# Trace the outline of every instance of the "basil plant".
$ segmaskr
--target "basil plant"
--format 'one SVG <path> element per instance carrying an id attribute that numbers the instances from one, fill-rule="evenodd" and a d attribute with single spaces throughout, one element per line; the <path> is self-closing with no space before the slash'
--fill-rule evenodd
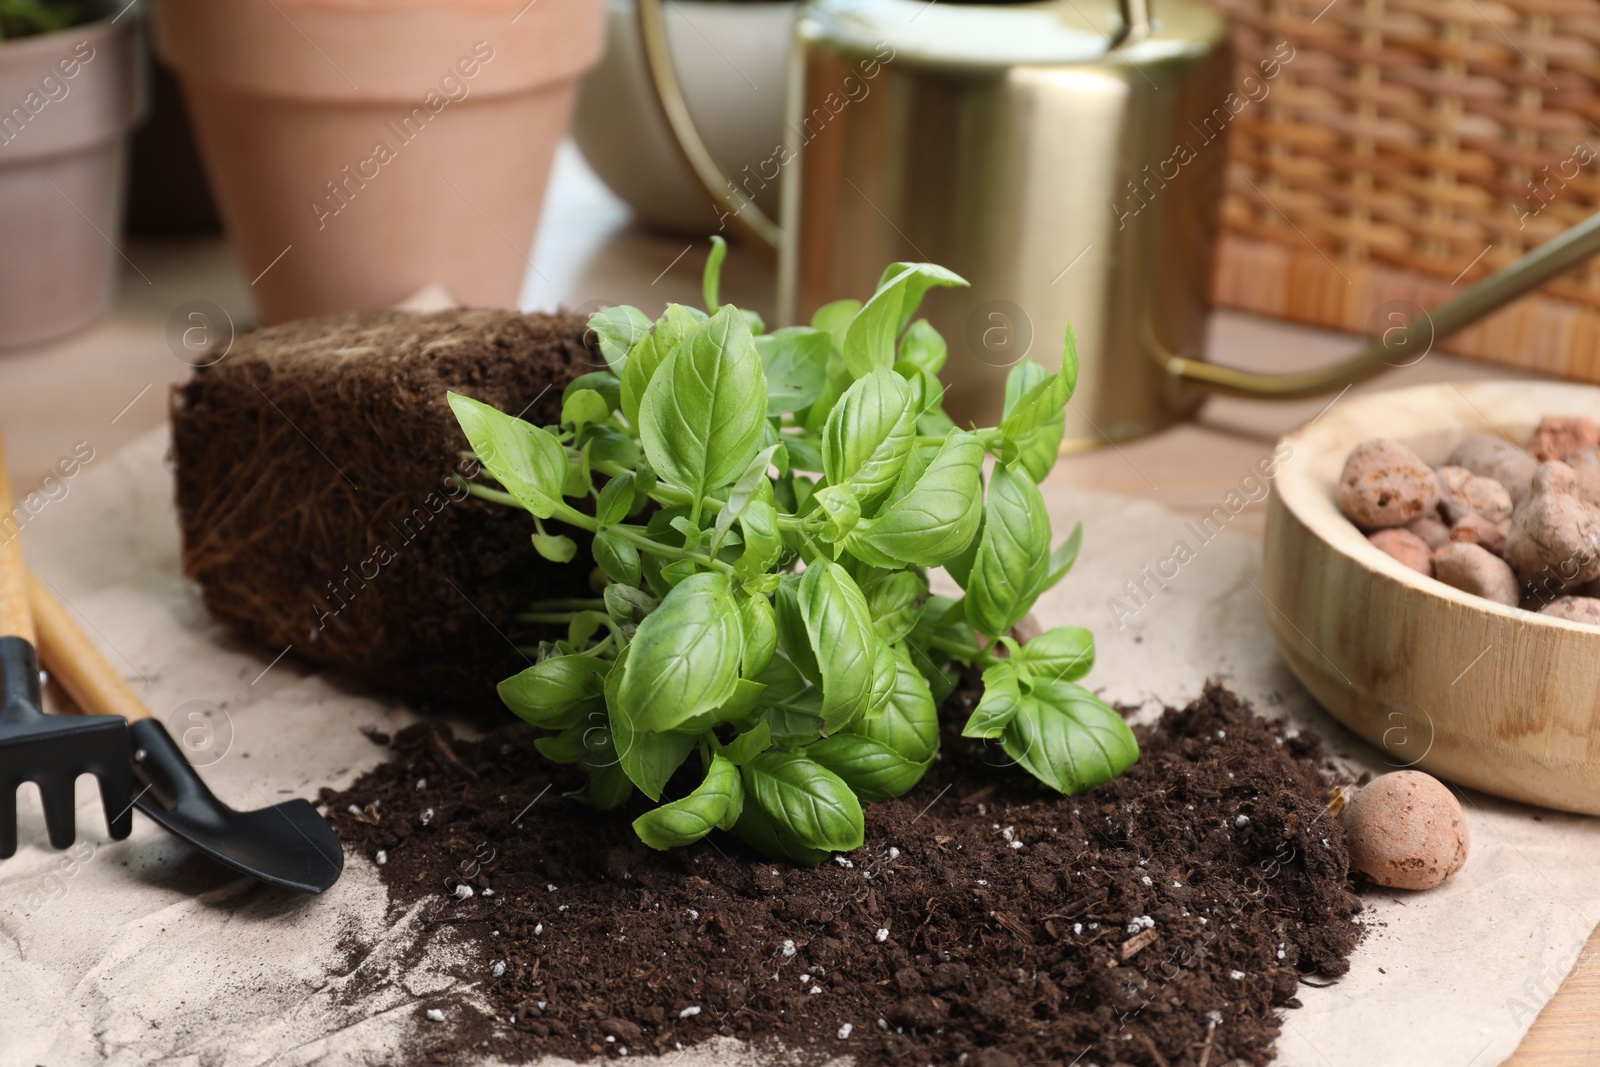
<path id="1" fill-rule="evenodd" d="M 560 425 L 539 428 L 457 393 L 448 400 L 486 474 L 500 485 L 472 484 L 473 494 L 532 513 L 535 549 L 549 560 L 590 567 L 561 525 L 588 533 L 598 597 L 533 603 L 521 621 L 565 625 L 565 639 L 539 645 L 535 664 L 498 686 L 511 711 L 551 733 L 535 742 L 542 755 L 587 772 L 580 797 L 603 809 L 621 807 L 636 789 L 656 803 L 691 758 L 699 784 L 642 815 L 632 824 L 645 844 L 661 849 L 689 844 L 720 827 L 767 855 L 809 865 L 863 844 L 863 804 L 905 794 L 925 774 L 939 747 L 938 707 L 965 671 L 982 670 L 983 693 L 962 734 L 997 742 L 1007 756 L 1050 788 L 1069 795 L 1109 781 L 1137 759 L 1137 743 L 1121 716 L 1077 683 L 1095 659 L 1090 632 L 1062 626 L 1023 642 L 1010 633 L 1041 594 L 1068 573 L 1081 543 L 1081 525 L 1055 549 L 1039 483 L 1056 459 L 1078 366 L 1070 328 L 1057 373 L 1025 360 L 1010 370 L 999 427 L 960 429 L 941 409 L 945 341 L 915 311 L 929 287 L 967 284 L 933 264 L 893 263 L 868 301 L 842 300 L 819 309 L 810 326 L 765 331 L 758 316 L 717 302 L 722 245 L 718 239 L 705 273 L 705 311 L 671 304 L 655 322 L 633 307 L 610 307 L 589 320 L 608 368 L 583 375 L 565 390 Z M 930 593 L 929 570 L 942 567 L 966 593 L 961 599 Z"/>

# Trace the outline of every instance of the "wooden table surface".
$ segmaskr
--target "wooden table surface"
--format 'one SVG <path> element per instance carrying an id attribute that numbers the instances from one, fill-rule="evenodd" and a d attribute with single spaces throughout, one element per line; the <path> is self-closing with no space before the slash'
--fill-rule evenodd
<path id="1" fill-rule="evenodd" d="M 202 299 L 222 308 L 241 330 L 254 321 L 249 289 L 221 238 L 175 242 L 132 241 L 120 246 L 127 259 L 119 304 L 111 317 L 64 342 L 0 354 L 0 425 L 6 432 L 9 472 L 19 493 L 39 484 L 47 472 L 83 441 L 102 457 L 164 421 L 170 386 L 187 378 L 190 368 L 169 343 L 169 319 L 185 303 Z M 666 301 L 699 303 L 699 277 L 708 242 L 649 233 L 631 223 L 627 209 L 599 184 L 569 145 L 560 154 L 521 306 L 540 310 L 600 301 L 657 308 Z M 1063 458 L 1051 478 L 1086 488 L 1154 499 L 1178 512 L 1199 515 L 1215 507 L 1283 433 L 1316 416 L 1330 399 L 1273 404 L 1217 398 L 1194 421 L 1136 441 Z M 1600 942 L 1599 932 L 1508 1064 L 1518 1067 L 1564 1067 L 1600 1063 Z M 1256 369 L 1298 370 L 1346 355 L 1356 346 L 1351 337 L 1220 312 L 1211 324 L 1210 358 Z M 724 270 L 724 299 L 771 314 L 774 275 L 771 265 L 752 251 L 735 247 Z M 1517 376 L 1504 369 L 1435 354 L 1351 391 L 1355 394 L 1422 382 Z M 1254 503 L 1229 526 L 1259 539 L 1266 508 Z"/>

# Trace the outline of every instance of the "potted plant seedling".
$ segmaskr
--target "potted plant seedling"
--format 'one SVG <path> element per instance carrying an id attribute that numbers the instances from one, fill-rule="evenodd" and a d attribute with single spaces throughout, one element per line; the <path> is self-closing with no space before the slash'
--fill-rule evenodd
<path id="1" fill-rule="evenodd" d="M 910 321 L 928 288 L 966 283 L 933 264 L 893 263 L 868 302 L 842 301 L 821 308 L 810 326 L 765 332 L 757 316 L 717 302 L 723 245 L 718 238 L 706 271 L 704 311 L 671 304 L 655 322 L 632 307 L 610 308 L 590 320 L 607 365 L 567 387 L 560 425 L 539 428 L 459 394 L 449 402 L 484 470 L 500 485 L 472 484 L 471 493 L 531 512 L 537 527 L 533 548 L 548 558 L 595 570 L 596 596 L 531 604 L 525 620 L 565 626 L 565 635 L 538 648 L 537 663 L 499 686 L 508 707 L 549 734 L 536 743 L 547 758 L 580 766 L 588 776 L 581 796 L 603 809 L 621 806 L 636 790 L 661 803 L 633 823 L 641 839 L 658 849 L 684 845 L 722 827 L 766 854 L 809 865 L 863 844 L 862 804 L 902 794 L 918 782 L 939 749 L 937 707 L 964 671 L 982 670 L 983 694 L 962 733 L 992 742 L 1047 787 L 1071 794 L 1113 779 L 1137 759 L 1136 741 L 1122 717 L 1077 683 L 1095 659 L 1089 632 L 1060 626 L 1022 643 L 1011 633 L 1041 593 L 1065 576 L 1079 550 L 1081 526 L 1055 547 L 1039 483 L 1055 462 L 1077 367 L 1070 328 L 1058 373 L 1026 360 L 1012 369 L 999 426 L 962 430 L 940 408 L 945 343 L 925 321 Z M 942 566 L 966 594 L 958 598 L 931 593 L 928 572 Z M 593 547 L 582 555 L 562 526 L 586 532 Z"/>
<path id="2" fill-rule="evenodd" d="M 555 149 L 566 130 L 579 77 L 598 58 L 601 40 L 601 0 L 404 0 L 158 0 L 154 10 L 156 49 L 181 82 L 206 169 L 236 254 L 267 322 L 318 313 L 387 307 L 435 281 L 467 305 L 515 307 Z"/>
<path id="3" fill-rule="evenodd" d="M 68 334 L 106 313 L 114 298 L 122 215 L 122 180 L 128 137 L 141 109 L 136 15 L 100 0 L 0 0 L 0 251 L 0 348 L 37 343 Z"/>

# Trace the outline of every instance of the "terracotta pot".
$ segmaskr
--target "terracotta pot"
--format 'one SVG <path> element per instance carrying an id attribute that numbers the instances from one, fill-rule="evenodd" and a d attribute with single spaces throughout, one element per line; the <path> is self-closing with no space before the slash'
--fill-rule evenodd
<path id="1" fill-rule="evenodd" d="M 664 10 L 670 49 L 687 105 L 711 153 L 726 174 L 737 177 L 747 168 L 757 168 L 771 157 L 783 138 L 788 59 L 796 2 L 731 2 L 727 0 L 673 0 Z M 606 0 L 606 54 L 582 87 L 573 129 L 574 140 L 597 175 L 647 223 L 660 228 L 702 237 L 716 229 L 722 211 L 706 197 L 687 167 L 660 112 L 645 64 L 633 0 Z M 754 196 L 758 205 L 772 217 L 777 214 L 779 182 L 764 182 Z"/>
<path id="2" fill-rule="evenodd" d="M 515 307 L 555 149 L 567 127 L 579 76 L 596 61 L 602 43 L 600 0 L 160 0 L 154 17 L 157 54 L 177 72 L 224 221 L 266 323 L 326 312 L 388 307 L 430 282 L 440 283 L 466 305 Z"/>
<path id="3" fill-rule="evenodd" d="M 0 347 L 13 347 L 49 340 L 83 327 L 108 311 L 114 299 L 116 274 L 122 262 L 114 242 L 121 241 L 122 183 L 128 135 L 141 108 L 138 19 L 133 14 L 114 23 L 107 19 L 54 33 L 0 42 Z"/>

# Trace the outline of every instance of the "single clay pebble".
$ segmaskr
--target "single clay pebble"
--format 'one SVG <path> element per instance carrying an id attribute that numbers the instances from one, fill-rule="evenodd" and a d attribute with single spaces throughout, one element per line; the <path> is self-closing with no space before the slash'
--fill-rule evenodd
<path id="1" fill-rule="evenodd" d="M 1584 416 L 1570 415 L 1548 415 L 1543 417 L 1527 444 L 1527 450 L 1539 461 L 1558 460 L 1573 452 L 1592 450 L 1600 445 L 1600 425 L 1593 419 Z"/>
<path id="2" fill-rule="evenodd" d="M 1454 525 L 1469 514 L 1477 514 L 1492 522 L 1508 520 L 1512 513 L 1512 504 L 1509 493 L 1498 481 L 1472 472 L 1464 467 L 1445 466 L 1436 471 L 1440 489 L 1440 510 L 1448 521 Z"/>
<path id="3" fill-rule="evenodd" d="M 1407 567 L 1431 578 L 1433 572 L 1432 552 L 1426 542 L 1409 530 L 1401 528 L 1378 530 L 1369 536 L 1368 540 L 1375 546 Z"/>
<path id="4" fill-rule="evenodd" d="M 1577 495 L 1577 477 L 1572 468 L 1557 460 L 1540 464 L 1529 496 L 1516 508 L 1506 539 L 1503 556 L 1523 582 L 1552 595 L 1600 578 L 1600 509 L 1586 503 Z"/>
<path id="5" fill-rule="evenodd" d="M 1363 442 L 1354 448 L 1347 459 L 1340 479 L 1338 502 L 1343 513 L 1359 526 L 1368 530 L 1399 527 L 1434 511 L 1439 501 L 1438 481 L 1433 471 L 1411 449 L 1391 440 L 1379 438 Z"/>
<path id="6" fill-rule="evenodd" d="M 1574 471 L 1577 481 L 1577 495 L 1587 503 L 1600 506 L 1600 453 L 1591 450 L 1570 453 L 1562 460 Z"/>
<path id="7" fill-rule="evenodd" d="M 1476 474 L 1494 479 L 1504 486 L 1514 504 L 1521 501 L 1528 493 L 1536 463 L 1528 453 L 1502 437 L 1493 434 L 1482 433 L 1468 436 L 1448 456 L 1447 465 L 1463 467 Z"/>
<path id="8" fill-rule="evenodd" d="M 1378 885 L 1414 890 L 1434 888 L 1463 867 L 1469 850 L 1469 834 L 1459 802 L 1447 787 L 1431 776 L 1415 770 L 1403 770 L 1378 777 L 1356 792 L 1340 812 L 1352 868 Z"/>
<path id="9" fill-rule="evenodd" d="M 1539 609 L 1541 614 L 1579 623 L 1600 626 L 1600 599 L 1583 596 L 1563 596 Z"/>
<path id="10" fill-rule="evenodd" d="M 1450 531 L 1448 525 L 1433 515 L 1426 515 L 1407 524 L 1403 528 L 1421 539 L 1431 551 L 1435 551 L 1450 542 Z"/>
<path id="11" fill-rule="evenodd" d="M 1520 601 L 1520 588 L 1515 574 L 1507 563 L 1479 545 L 1463 542 L 1453 542 L 1433 555 L 1434 576 L 1440 581 L 1469 593 L 1509 606 L 1518 606 Z"/>
<path id="12" fill-rule="evenodd" d="M 1449 541 L 1477 544 L 1498 556 L 1503 552 L 1511 520 L 1492 521 L 1478 514 L 1469 514 L 1464 516 L 1449 529 Z"/>

